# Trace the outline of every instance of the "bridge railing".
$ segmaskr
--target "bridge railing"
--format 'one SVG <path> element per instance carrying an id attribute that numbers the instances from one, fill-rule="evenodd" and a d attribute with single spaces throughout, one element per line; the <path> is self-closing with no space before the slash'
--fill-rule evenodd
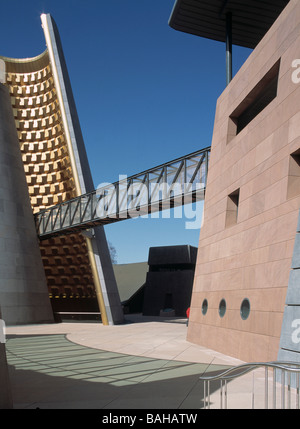
<path id="1" fill-rule="evenodd" d="M 268 409 L 270 405 L 274 409 L 279 408 L 286 409 L 294 408 L 299 409 L 300 402 L 299 395 L 300 363 L 274 361 L 276 362 L 268 362 L 248 363 L 233 367 L 222 372 L 216 375 L 208 376 L 201 376 L 200 379 L 204 384 L 204 408 L 209 409 L 211 405 L 211 386 L 214 385 L 214 391 L 219 391 L 219 409 L 227 409 L 229 397 L 228 390 L 228 383 L 260 368 L 264 369 L 264 380 L 259 387 L 259 401 L 257 401 L 260 408 Z M 249 386 L 248 393 L 251 393 L 251 407 L 256 408 L 255 404 L 254 373 L 253 376 L 251 386 Z M 241 403 L 241 398 L 242 392 L 235 394 L 235 402 L 238 399 Z M 243 381 L 243 393 L 246 389 L 246 385 Z M 219 390 L 216 383 L 220 382 Z M 273 372 L 270 378 L 269 371 Z M 235 408 L 234 400 L 233 402 L 233 408 Z"/>
<path id="2" fill-rule="evenodd" d="M 118 181 L 112 184 L 108 183 L 102 184 L 94 191 L 48 208 L 35 214 L 35 220 L 38 234 L 41 240 L 56 235 L 91 228 L 101 224 L 105 224 L 145 215 L 177 206 L 183 205 L 202 200 L 205 192 L 210 148 L 206 148 L 201 150 L 129 177 L 120 176 Z"/>

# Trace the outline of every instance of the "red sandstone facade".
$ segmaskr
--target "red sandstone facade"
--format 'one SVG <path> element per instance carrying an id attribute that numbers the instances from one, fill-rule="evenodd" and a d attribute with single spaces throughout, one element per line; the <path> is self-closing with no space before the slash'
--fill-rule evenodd
<path id="1" fill-rule="evenodd" d="M 277 359 L 285 301 L 288 283 L 300 202 L 300 85 L 294 78 L 297 71 L 292 65 L 293 61 L 300 58 L 300 2 L 291 0 L 288 5 L 219 98 L 217 104 L 204 210 L 204 221 L 200 237 L 187 340 L 246 361 L 265 361 Z M 271 84 L 275 90 L 272 98 L 258 115 L 254 113 L 252 101 L 263 104 L 270 95 L 269 90 Z M 247 318 L 247 306 L 243 309 L 246 313 L 241 318 L 241 304 L 245 298 L 250 305 L 250 311 Z M 225 313 L 221 318 L 218 306 L 223 299 L 226 305 Z M 246 108 L 252 110 L 252 116 L 242 115 Z"/>

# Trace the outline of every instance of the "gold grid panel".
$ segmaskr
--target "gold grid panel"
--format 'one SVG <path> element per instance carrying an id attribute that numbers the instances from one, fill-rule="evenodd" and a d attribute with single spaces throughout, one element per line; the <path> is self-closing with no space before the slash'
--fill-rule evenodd
<path id="1" fill-rule="evenodd" d="M 34 213 L 40 210 L 70 199 L 76 196 L 74 179 L 69 156 L 60 109 L 47 52 L 36 61 L 22 65 L 19 60 L 15 65 L 11 59 L 7 64 L 7 75 L 6 82 L 9 88 L 13 110 L 32 207 Z M 69 236 L 59 237 L 42 242 L 40 248 L 50 293 L 54 286 L 62 294 L 71 289 L 73 294 L 77 294 L 79 289 L 84 294 L 90 294 L 94 284 L 85 239 L 81 234 L 73 234 Z M 43 63 L 43 68 L 35 70 L 35 66 L 40 68 Z"/>

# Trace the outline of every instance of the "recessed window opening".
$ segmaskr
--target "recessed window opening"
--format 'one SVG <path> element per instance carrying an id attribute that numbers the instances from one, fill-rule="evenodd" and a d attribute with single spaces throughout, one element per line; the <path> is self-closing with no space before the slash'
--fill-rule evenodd
<path id="1" fill-rule="evenodd" d="M 224 317 L 224 316 L 226 312 L 226 303 L 225 299 L 223 299 L 220 301 L 219 308 L 219 313 L 220 317 Z"/>
<path id="2" fill-rule="evenodd" d="M 240 189 L 237 189 L 229 195 L 228 194 L 227 201 L 226 217 L 225 226 L 229 227 L 236 224 L 238 219 L 239 200 L 240 194 Z"/>
<path id="3" fill-rule="evenodd" d="M 250 311 L 250 303 L 248 299 L 246 298 L 242 301 L 240 309 L 241 318 L 244 320 L 245 320 L 249 317 Z"/>
<path id="4" fill-rule="evenodd" d="M 202 305 L 202 313 L 204 316 L 207 312 L 208 308 L 208 303 L 207 299 L 204 299 Z"/>
<path id="5" fill-rule="evenodd" d="M 54 297 L 60 296 L 59 295 L 59 289 L 54 287 L 51 287 L 51 292 Z"/>
<path id="6" fill-rule="evenodd" d="M 232 138 L 241 132 L 251 121 L 275 99 L 277 95 L 278 81 L 280 62 L 280 58 L 254 88 L 250 92 L 230 116 L 229 118 L 228 135 L 228 142 L 232 140 Z"/>
<path id="7" fill-rule="evenodd" d="M 64 290 L 64 292 L 68 298 L 69 297 L 72 295 L 72 289 L 69 287 L 65 287 Z"/>
<path id="8" fill-rule="evenodd" d="M 290 155 L 289 164 L 288 180 L 287 197 L 288 199 L 291 198 L 298 196 L 300 193 L 300 149 L 299 149 Z"/>
<path id="9" fill-rule="evenodd" d="M 84 293 L 83 288 L 81 287 L 77 287 L 77 294 L 81 297 L 83 297 Z"/>

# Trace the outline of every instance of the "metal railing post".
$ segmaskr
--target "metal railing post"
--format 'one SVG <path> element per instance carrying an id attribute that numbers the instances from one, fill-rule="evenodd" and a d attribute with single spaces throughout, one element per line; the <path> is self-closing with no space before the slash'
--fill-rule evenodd
<path id="1" fill-rule="evenodd" d="M 268 367 L 265 367 L 265 409 L 268 409 Z"/>
<path id="2" fill-rule="evenodd" d="M 281 378 L 282 387 L 281 392 L 281 405 L 282 409 L 285 409 L 285 371 L 283 370 L 282 369 Z"/>
<path id="3" fill-rule="evenodd" d="M 255 407 L 255 380 L 254 371 L 252 374 L 252 409 L 256 408 Z"/>
<path id="4" fill-rule="evenodd" d="M 299 383 L 300 385 L 299 380 L 300 376 L 299 372 L 296 376 L 296 409 L 299 409 Z"/>
<path id="5" fill-rule="evenodd" d="M 289 409 L 293 407 L 299 410 L 300 406 L 299 390 L 300 388 L 300 362 L 260 362 L 245 364 L 230 368 L 217 375 L 211 376 L 203 376 L 199 378 L 204 382 L 204 408 L 210 407 L 209 389 L 210 381 L 220 380 L 220 408 L 223 409 L 228 407 L 228 395 L 227 382 L 252 372 L 252 408 L 254 408 L 254 391 L 255 393 L 254 384 L 254 370 L 257 368 L 263 367 L 265 371 L 265 379 L 262 388 L 264 391 L 264 405 L 267 410 L 269 407 L 269 369 L 272 368 L 273 372 L 272 382 L 273 381 L 272 391 L 273 395 L 273 408 L 276 409 L 277 405 L 277 370 L 281 370 L 281 408 L 283 409 L 288 408 Z"/>
<path id="6" fill-rule="evenodd" d="M 224 408 L 223 407 L 223 381 L 221 377 L 220 384 L 220 409 Z"/>
<path id="7" fill-rule="evenodd" d="M 273 409 L 276 409 L 276 368 L 273 368 Z"/>
<path id="8" fill-rule="evenodd" d="M 288 381 L 287 379 L 288 387 L 287 385 L 288 390 L 287 397 L 287 408 L 290 409 L 291 407 L 291 375 L 289 371 L 287 374 Z"/>

